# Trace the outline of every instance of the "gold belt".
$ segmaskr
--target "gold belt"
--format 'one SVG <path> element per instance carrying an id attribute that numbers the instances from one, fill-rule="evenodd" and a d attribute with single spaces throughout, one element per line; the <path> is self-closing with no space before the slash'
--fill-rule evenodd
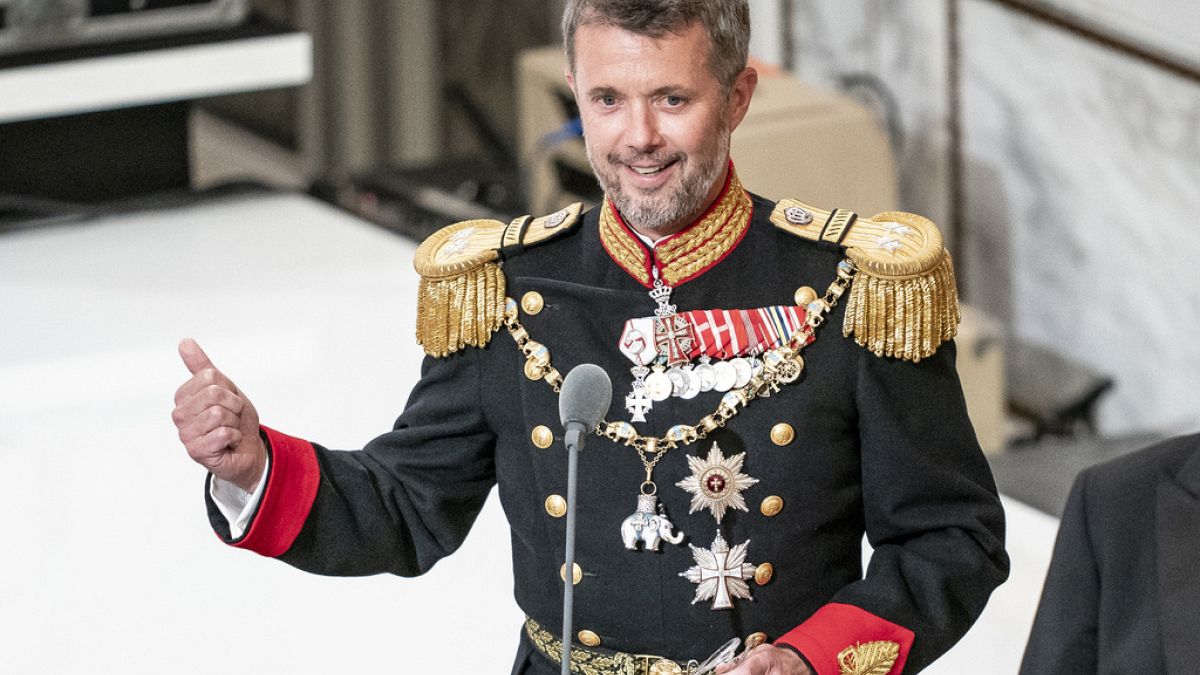
<path id="1" fill-rule="evenodd" d="M 635 654 L 590 648 L 573 644 L 570 657 L 570 672 L 585 675 L 691 675 L 699 664 L 696 660 L 680 663 L 657 655 Z M 527 618 L 525 625 L 526 632 L 537 650 L 555 663 L 561 664 L 562 654 L 562 641 L 555 635 L 544 629 L 533 619 Z"/>

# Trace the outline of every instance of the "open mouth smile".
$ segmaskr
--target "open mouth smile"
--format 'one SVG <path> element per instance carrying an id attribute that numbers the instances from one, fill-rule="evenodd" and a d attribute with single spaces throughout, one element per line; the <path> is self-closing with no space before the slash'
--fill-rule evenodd
<path id="1" fill-rule="evenodd" d="M 650 177 L 658 175 L 662 173 L 678 163 L 678 160 L 672 160 L 662 164 L 652 165 L 637 166 L 630 164 L 624 164 L 627 168 L 636 174 L 643 177 Z"/>

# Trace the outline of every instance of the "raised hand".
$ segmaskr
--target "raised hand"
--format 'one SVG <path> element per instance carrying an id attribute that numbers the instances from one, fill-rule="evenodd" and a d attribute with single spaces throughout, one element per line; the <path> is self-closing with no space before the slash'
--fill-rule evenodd
<path id="1" fill-rule="evenodd" d="M 261 478 L 266 462 L 266 449 L 259 435 L 259 422 L 256 409 L 232 381 L 217 369 L 195 340 L 188 338 L 179 343 L 179 354 L 192 375 L 175 393 L 175 408 L 171 416 L 189 456 L 219 478 L 231 482 L 248 491 L 253 491 Z"/>

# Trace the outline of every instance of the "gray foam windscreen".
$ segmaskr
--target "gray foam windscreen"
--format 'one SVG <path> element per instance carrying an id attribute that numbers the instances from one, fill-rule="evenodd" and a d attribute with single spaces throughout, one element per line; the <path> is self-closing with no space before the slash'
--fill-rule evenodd
<path id="1" fill-rule="evenodd" d="M 562 385 L 559 403 L 560 418 L 564 427 L 570 422 L 580 422 L 590 430 L 598 424 L 610 407 L 612 396 L 612 386 L 608 374 L 597 365 L 584 363 L 574 367 L 566 376 Z"/>

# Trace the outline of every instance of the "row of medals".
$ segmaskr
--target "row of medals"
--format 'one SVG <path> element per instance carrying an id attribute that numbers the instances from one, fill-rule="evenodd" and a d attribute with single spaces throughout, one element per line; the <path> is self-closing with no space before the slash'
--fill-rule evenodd
<path id="1" fill-rule="evenodd" d="M 653 402 L 661 402 L 673 397 L 684 399 L 692 399 L 700 393 L 712 391 L 724 392 L 743 387 L 764 369 L 761 360 L 755 357 L 741 357 L 713 362 L 705 355 L 698 363 L 673 366 L 668 369 L 665 365 L 656 365 L 652 367 L 638 366 L 630 369 L 635 378 L 634 396 L 638 396 L 639 382 L 646 396 Z"/>

